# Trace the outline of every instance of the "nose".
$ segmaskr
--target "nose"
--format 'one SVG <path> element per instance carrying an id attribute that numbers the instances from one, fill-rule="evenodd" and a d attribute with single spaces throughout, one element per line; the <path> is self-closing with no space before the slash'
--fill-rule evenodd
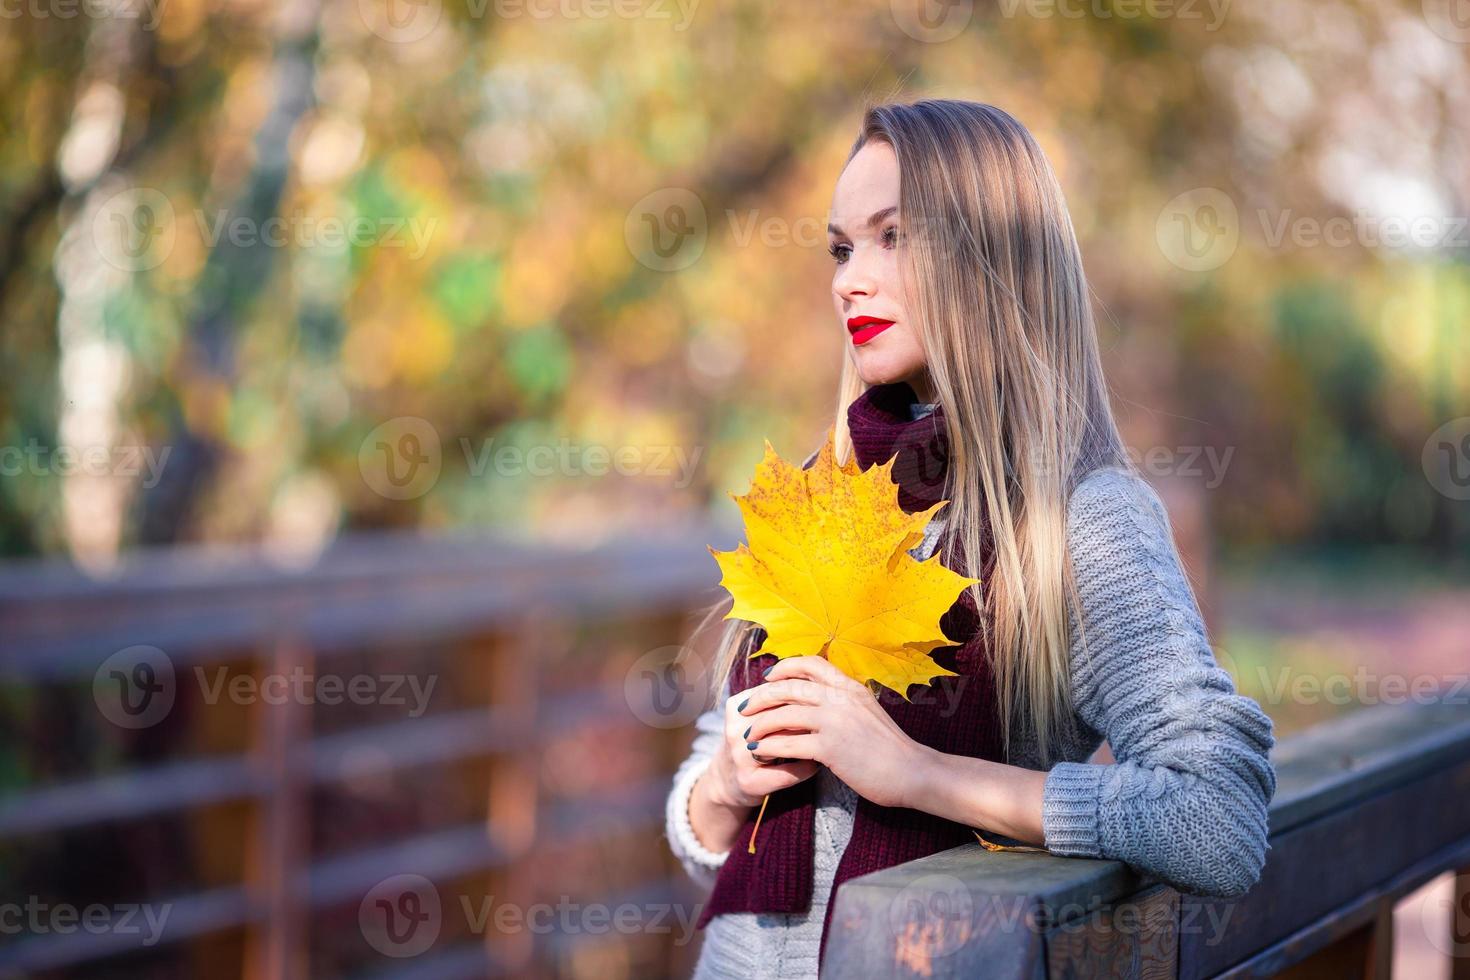
<path id="1" fill-rule="evenodd" d="M 876 283 L 862 249 L 854 249 L 849 255 L 848 260 L 839 267 L 833 283 L 834 292 L 841 298 L 850 303 L 866 298 L 871 298 L 875 290 Z"/>

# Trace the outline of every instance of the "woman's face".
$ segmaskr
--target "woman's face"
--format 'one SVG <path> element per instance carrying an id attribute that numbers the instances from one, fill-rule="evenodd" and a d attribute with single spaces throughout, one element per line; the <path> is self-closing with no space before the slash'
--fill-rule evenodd
<path id="1" fill-rule="evenodd" d="M 833 299 L 844 339 L 859 375 L 869 385 L 908 381 L 924 401 L 932 400 L 923 350 L 907 315 L 908 305 L 899 270 L 899 169 L 895 153 L 886 142 L 870 141 L 852 158 L 838 179 L 830 212 L 829 247 L 834 259 Z"/>

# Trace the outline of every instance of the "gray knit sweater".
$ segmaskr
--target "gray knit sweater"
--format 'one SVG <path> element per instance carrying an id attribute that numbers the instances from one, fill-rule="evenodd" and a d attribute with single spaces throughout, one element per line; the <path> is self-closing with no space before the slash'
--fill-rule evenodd
<path id="1" fill-rule="evenodd" d="M 1153 879 L 1197 895 L 1239 896 L 1258 880 L 1267 852 L 1267 808 L 1276 788 L 1276 775 L 1267 755 L 1274 744 L 1273 723 L 1254 700 L 1236 693 L 1230 675 L 1216 664 L 1194 594 L 1175 549 L 1168 515 L 1155 491 L 1136 473 L 1112 466 L 1092 472 L 1076 488 L 1069 504 L 1068 541 L 1087 630 L 1087 645 L 1073 644 L 1071 678 L 1079 739 L 1062 744 L 1049 759 L 1039 759 L 1034 740 L 1013 737 L 1011 764 L 1046 772 L 1043 808 L 1044 844 L 1052 854 L 1119 859 Z M 811 909 L 803 914 L 734 913 L 717 916 L 707 925 L 695 978 L 816 978 L 821 930 L 836 870 L 850 835 L 857 796 L 825 767 L 818 772 L 814 890 Z M 708 890 L 726 855 L 707 850 L 693 833 L 688 816 L 689 794 L 723 737 L 723 704 L 701 715 L 690 755 L 677 770 L 667 804 L 666 833 L 671 849 L 695 881 Z M 924 541 L 909 552 L 921 560 L 934 552 L 943 516 L 932 521 Z M 1106 738 L 1117 761 L 1106 766 L 1086 763 Z"/>

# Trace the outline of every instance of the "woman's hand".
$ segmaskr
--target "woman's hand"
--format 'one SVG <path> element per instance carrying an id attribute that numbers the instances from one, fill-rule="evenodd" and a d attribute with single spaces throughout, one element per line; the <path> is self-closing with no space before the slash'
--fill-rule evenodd
<path id="1" fill-rule="evenodd" d="M 823 764 L 859 795 L 881 806 L 911 806 L 915 777 L 932 752 L 909 737 L 887 713 L 867 687 L 853 680 L 820 655 L 783 658 L 767 674 L 766 682 L 747 691 L 748 701 L 736 714 L 750 726 L 748 737 L 741 742 L 757 743 L 747 754 L 760 758 L 785 758 Z"/>
<path id="2" fill-rule="evenodd" d="M 711 801 L 735 809 L 747 809 L 761 803 L 765 796 L 797 784 L 815 775 L 819 767 L 816 762 L 801 760 L 784 761 L 780 764 L 775 764 L 775 757 L 759 760 L 746 746 L 752 739 L 745 736 L 752 720 L 739 713 L 739 706 L 751 696 L 755 688 L 738 693 L 727 700 L 725 707 L 725 737 L 720 749 L 715 752 L 704 780 L 709 780 L 708 794 Z"/>

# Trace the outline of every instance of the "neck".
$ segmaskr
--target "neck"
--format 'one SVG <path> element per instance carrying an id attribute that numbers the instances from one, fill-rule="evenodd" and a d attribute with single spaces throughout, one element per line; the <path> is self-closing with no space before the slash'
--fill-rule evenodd
<path id="1" fill-rule="evenodd" d="M 933 387 L 928 371 L 924 369 L 911 378 L 904 379 L 914 391 L 921 403 L 936 403 L 938 399 Z"/>
<path id="2" fill-rule="evenodd" d="M 855 458 L 861 469 L 895 459 L 892 477 L 899 486 L 899 503 L 908 513 L 923 509 L 944 498 L 949 454 L 948 433 L 943 406 L 936 404 L 932 410 L 922 411 L 917 398 L 918 393 L 908 381 L 872 386 L 848 406 L 847 419 Z"/>

